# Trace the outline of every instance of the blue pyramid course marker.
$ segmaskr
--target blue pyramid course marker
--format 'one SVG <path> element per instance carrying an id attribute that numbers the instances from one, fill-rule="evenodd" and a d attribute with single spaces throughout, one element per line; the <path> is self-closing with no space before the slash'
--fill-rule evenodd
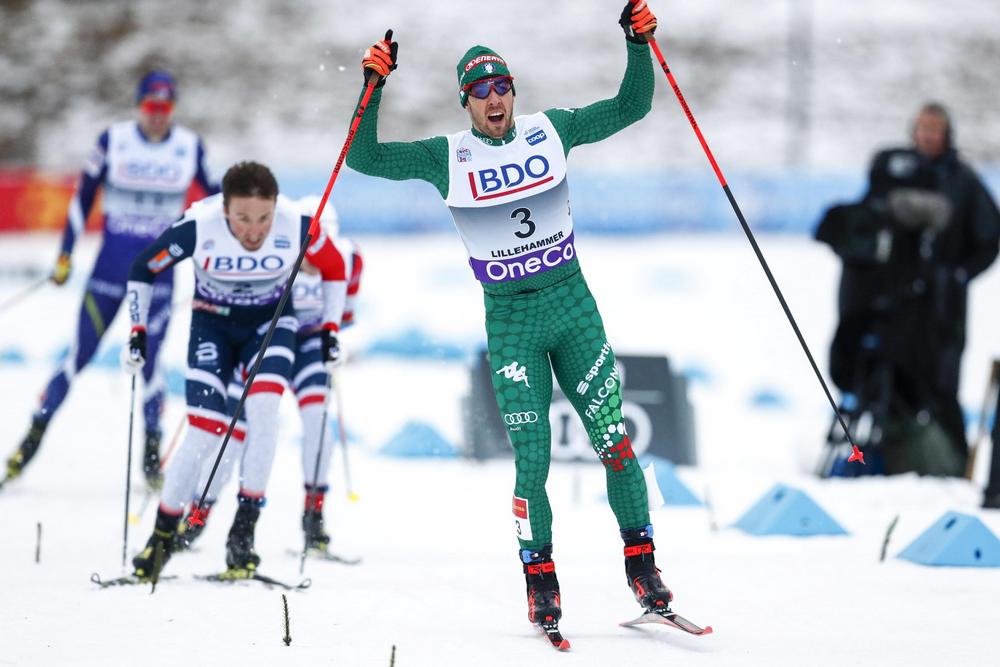
<path id="1" fill-rule="evenodd" d="M 699 506 L 704 505 L 685 484 L 677 477 L 676 467 L 671 461 L 657 456 L 643 457 L 643 462 L 653 466 L 655 479 L 660 492 L 664 500 L 664 506 Z"/>
<path id="2" fill-rule="evenodd" d="M 942 566 L 1000 567 L 1000 540 L 975 516 L 954 512 L 947 512 L 899 554 L 899 558 L 926 565 Z"/>
<path id="3" fill-rule="evenodd" d="M 801 537 L 821 535 L 847 535 L 846 531 L 802 490 L 779 484 L 771 489 L 734 524 L 735 527 L 751 535 L 783 535 Z"/>
<path id="4" fill-rule="evenodd" d="M 427 423 L 416 421 L 409 421 L 381 448 L 380 453 L 384 455 L 405 458 L 421 458 L 426 457 L 449 458 L 457 456 L 455 448 L 433 427 Z"/>

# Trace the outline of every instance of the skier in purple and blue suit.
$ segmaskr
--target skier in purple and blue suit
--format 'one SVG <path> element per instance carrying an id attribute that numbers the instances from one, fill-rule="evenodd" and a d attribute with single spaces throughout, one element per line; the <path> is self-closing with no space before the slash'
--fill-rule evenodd
<path id="1" fill-rule="evenodd" d="M 219 193 L 219 186 L 206 175 L 204 146 L 196 132 L 171 122 L 177 95 L 175 79 L 166 71 L 153 70 L 140 79 L 136 93 L 137 119 L 114 123 L 100 135 L 82 173 L 69 208 L 60 253 L 52 274 L 52 281 L 61 286 L 69 278 L 73 248 L 81 233 L 99 192 L 102 188 L 103 242 L 86 287 L 78 321 L 76 337 L 65 358 L 43 392 L 27 435 L 6 463 L 7 479 L 17 477 L 37 452 L 48 424 L 66 397 L 73 378 L 88 364 L 124 298 L 129 268 L 134 258 L 184 212 L 192 186 L 204 196 Z M 159 273 L 153 287 L 148 334 L 149 360 L 143 371 L 145 383 L 143 406 L 146 433 L 143 467 L 148 483 L 157 487 L 161 481 L 159 461 L 160 427 L 164 384 L 155 361 L 169 321 L 173 281 L 171 270 Z"/>

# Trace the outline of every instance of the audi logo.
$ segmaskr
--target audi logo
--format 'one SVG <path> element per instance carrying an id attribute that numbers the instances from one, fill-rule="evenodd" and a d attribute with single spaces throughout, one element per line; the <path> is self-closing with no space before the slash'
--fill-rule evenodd
<path id="1" fill-rule="evenodd" d="M 507 425 L 532 424 L 538 422 L 538 416 L 536 412 L 532 411 L 526 412 L 510 413 L 504 414 L 504 420 Z"/>

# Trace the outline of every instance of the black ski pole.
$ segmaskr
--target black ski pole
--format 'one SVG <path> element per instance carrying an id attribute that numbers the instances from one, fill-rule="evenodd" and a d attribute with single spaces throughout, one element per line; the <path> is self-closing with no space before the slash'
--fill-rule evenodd
<path id="1" fill-rule="evenodd" d="M 345 159 L 376 84 L 380 77 L 374 71 L 368 77 L 362 98 L 357 108 L 346 139 L 322 197 L 310 223 L 309 228 L 291 272 L 285 284 L 255 361 L 245 381 L 242 394 L 235 409 L 204 489 L 196 505 L 192 508 L 188 521 L 191 526 L 204 525 L 205 513 L 204 502 L 221 461 L 253 382 L 261 365 L 267 348 L 273 336 L 277 323 L 291 292 L 291 287 L 298 273 L 309 245 L 319 236 L 319 221 L 342 165 Z"/>
<path id="2" fill-rule="evenodd" d="M 646 37 L 662 68 L 724 191 L 791 326 L 845 434 L 853 450 L 847 462 L 859 461 L 864 465 L 864 456 L 855 442 L 848 428 L 801 332 L 786 302 L 749 226 L 688 105 L 652 34 L 646 32 Z"/>
<path id="3" fill-rule="evenodd" d="M 311 488 L 314 500 L 317 492 L 318 476 L 322 452 L 325 443 L 329 400 L 330 395 L 332 392 L 332 369 L 328 366 L 326 370 L 327 374 L 327 384 L 326 382 L 327 393 L 324 399 L 320 435 L 314 467 L 314 471 Z M 304 544 L 300 559 L 300 575 L 304 573 L 304 567 L 307 553 L 308 543 L 308 537 L 304 535 Z"/>
<path id="4" fill-rule="evenodd" d="M 311 228 L 302 242 L 300 250 L 291 272 L 284 286 L 276 308 L 250 371 L 245 381 L 242 393 L 233 413 L 220 448 L 203 491 L 197 503 L 191 510 L 188 521 L 191 526 L 204 525 L 204 521 L 206 512 L 203 508 L 208 493 L 233 432 L 239 415 L 241 414 L 250 389 L 262 363 L 267 349 L 272 339 L 278 321 L 291 293 L 291 287 L 297 275 L 306 252 L 314 237 Z"/>
<path id="5" fill-rule="evenodd" d="M 125 505 L 122 554 L 122 568 L 125 568 L 127 560 L 127 552 L 129 521 L 130 488 L 132 457 L 133 431 L 135 407 L 136 387 L 136 374 L 132 374 L 130 397 L 129 427 L 127 453 L 126 483 L 125 490 Z"/>

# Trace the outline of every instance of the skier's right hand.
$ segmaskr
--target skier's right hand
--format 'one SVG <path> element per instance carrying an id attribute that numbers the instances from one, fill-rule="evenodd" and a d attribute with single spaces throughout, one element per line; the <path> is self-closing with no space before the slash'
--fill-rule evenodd
<path id="1" fill-rule="evenodd" d="M 63 285 L 68 279 L 71 272 L 71 256 L 67 253 L 61 253 L 56 262 L 51 275 L 51 280 L 58 286 Z"/>
<path id="2" fill-rule="evenodd" d="M 369 72 L 373 72 L 380 77 L 375 87 L 383 86 L 386 78 L 397 66 L 396 62 L 398 49 L 398 43 L 392 40 L 393 31 L 388 29 L 383 39 L 364 51 L 362 66 L 366 84 L 369 77 Z"/>
<path id="3" fill-rule="evenodd" d="M 321 347 L 323 362 L 330 366 L 338 366 L 342 361 L 342 354 L 338 339 L 336 332 L 328 329 L 323 330 L 321 340 Z"/>
<path id="4" fill-rule="evenodd" d="M 122 365 L 126 373 L 133 376 L 139 374 L 145 364 L 147 352 L 147 334 L 145 328 L 141 327 L 133 327 L 129 338 L 129 342 L 122 352 Z"/>

